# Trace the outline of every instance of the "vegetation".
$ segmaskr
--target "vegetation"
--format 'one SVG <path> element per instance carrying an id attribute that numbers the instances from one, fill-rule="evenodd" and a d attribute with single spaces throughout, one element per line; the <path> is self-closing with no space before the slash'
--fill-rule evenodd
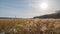
<path id="1" fill-rule="evenodd" d="M 60 34 L 60 19 L 0 19 L 0 34 Z"/>
<path id="2" fill-rule="evenodd" d="M 49 18 L 60 19 L 60 10 L 56 11 L 55 13 L 43 15 L 41 16 L 36 16 L 32 18 L 37 18 L 44 19 Z"/>

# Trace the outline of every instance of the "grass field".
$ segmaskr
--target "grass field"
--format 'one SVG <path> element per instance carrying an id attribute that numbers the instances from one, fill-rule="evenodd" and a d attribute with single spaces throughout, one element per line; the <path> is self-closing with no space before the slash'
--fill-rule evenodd
<path id="1" fill-rule="evenodd" d="M 0 34 L 60 34 L 60 19 L 0 19 Z"/>

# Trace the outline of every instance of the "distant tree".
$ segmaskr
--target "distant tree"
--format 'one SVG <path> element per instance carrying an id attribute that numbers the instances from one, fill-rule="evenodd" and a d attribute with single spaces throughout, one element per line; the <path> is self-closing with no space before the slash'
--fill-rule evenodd
<path id="1" fill-rule="evenodd" d="M 57 10 L 56 13 L 57 13 L 57 17 L 60 18 L 60 10 Z"/>
<path id="2" fill-rule="evenodd" d="M 57 10 L 56 13 L 60 13 L 60 10 Z"/>
<path id="3" fill-rule="evenodd" d="M 60 13 L 60 10 L 57 12 Z"/>

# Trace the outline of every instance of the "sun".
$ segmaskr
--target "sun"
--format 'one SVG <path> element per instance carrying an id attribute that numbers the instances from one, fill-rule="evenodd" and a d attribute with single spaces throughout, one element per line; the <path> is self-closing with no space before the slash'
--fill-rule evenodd
<path id="1" fill-rule="evenodd" d="M 40 8 L 43 9 L 47 9 L 48 8 L 48 4 L 46 3 L 41 3 Z"/>

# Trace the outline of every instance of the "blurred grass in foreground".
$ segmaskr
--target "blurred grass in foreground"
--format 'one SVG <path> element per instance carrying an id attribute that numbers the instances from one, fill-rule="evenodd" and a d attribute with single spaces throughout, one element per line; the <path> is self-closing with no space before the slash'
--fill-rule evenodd
<path id="1" fill-rule="evenodd" d="M 60 34 L 60 19 L 0 19 L 0 34 Z"/>

